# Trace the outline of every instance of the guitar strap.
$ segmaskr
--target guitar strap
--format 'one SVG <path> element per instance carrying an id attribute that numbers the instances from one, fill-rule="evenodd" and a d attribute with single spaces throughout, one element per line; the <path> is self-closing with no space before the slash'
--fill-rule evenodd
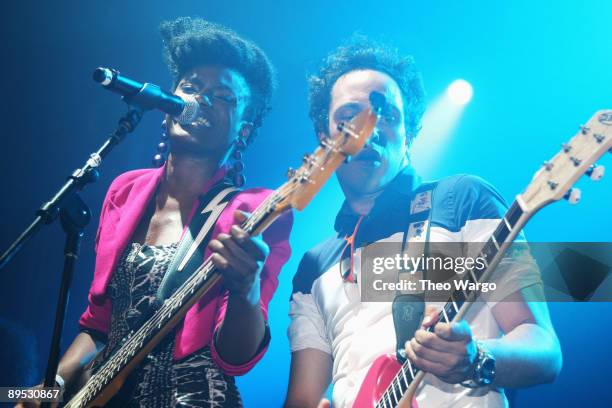
<path id="1" fill-rule="evenodd" d="M 220 215 L 231 199 L 239 190 L 227 181 L 224 180 L 214 186 L 200 198 L 198 208 L 179 243 L 174 256 L 161 282 L 156 294 L 156 302 L 158 307 L 176 291 L 204 262 L 204 250 L 209 240 L 215 225 Z"/>
<path id="2" fill-rule="evenodd" d="M 420 186 L 415 190 L 410 205 L 410 213 L 408 221 L 408 227 L 404 234 L 401 250 L 406 251 L 409 256 L 416 257 L 427 254 L 430 232 L 433 197 L 433 193 L 436 183 L 428 183 Z M 416 331 L 420 326 L 425 308 L 424 296 L 418 294 L 397 292 L 392 304 L 392 313 L 396 338 L 396 358 L 401 364 L 407 359 L 404 348 L 405 342 L 413 338 Z M 398 280 L 416 280 L 425 278 L 426 270 L 422 276 L 408 272 L 398 274 Z M 413 243 L 419 245 L 409 245 Z"/>

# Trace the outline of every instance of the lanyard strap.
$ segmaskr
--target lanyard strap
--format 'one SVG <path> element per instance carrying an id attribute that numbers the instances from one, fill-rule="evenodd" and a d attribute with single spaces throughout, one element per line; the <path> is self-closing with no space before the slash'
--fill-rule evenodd
<path id="1" fill-rule="evenodd" d="M 354 228 L 353 232 L 350 236 L 344 237 L 346 243 L 341 253 L 339 267 L 342 278 L 345 282 L 356 283 L 356 279 L 354 271 L 354 264 L 355 242 L 359 227 L 361 223 L 364 218 L 364 215 L 361 215 L 358 220 Z M 347 248 L 350 248 L 350 264 L 349 268 L 346 272 L 342 272 L 342 265 L 345 252 Z"/>

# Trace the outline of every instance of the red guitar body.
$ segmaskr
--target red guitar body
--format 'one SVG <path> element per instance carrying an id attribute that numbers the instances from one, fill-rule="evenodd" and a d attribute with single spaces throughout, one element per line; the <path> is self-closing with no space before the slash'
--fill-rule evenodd
<path id="1" fill-rule="evenodd" d="M 376 406 L 377 402 L 390 384 L 394 377 L 401 370 L 401 365 L 393 355 L 382 355 L 375 360 L 370 367 L 361 386 L 354 403 L 353 408 L 372 408 Z M 417 405 L 413 404 L 414 408 Z"/>

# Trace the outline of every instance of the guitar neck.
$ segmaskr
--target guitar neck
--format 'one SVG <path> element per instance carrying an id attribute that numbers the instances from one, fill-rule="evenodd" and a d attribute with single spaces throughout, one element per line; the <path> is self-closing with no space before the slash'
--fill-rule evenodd
<path id="1" fill-rule="evenodd" d="M 125 342 L 99 369 L 86 384 L 65 406 L 72 408 L 89 406 L 93 402 L 105 404 L 114 394 L 110 389 L 119 388 L 121 384 L 114 386 L 121 377 L 125 377 L 181 320 L 191 307 L 221 281 L 221 275 L 209 257 L 176 291 L 173 295 L 166 300 L 156 311 L 135 333 L 131 334 Z M 242 223 L 241 227 L 250 235 L 255 235 L 263 231 L 279 214 L 275 212 L 276 206 L 282 194 L 288 187 L 285 185 L 273 193 L 259 205 L 249 218 Z"/>
<path id="2" fill-rule="evenodd" d="M 484 245 L 478 254 L 485 262 L 485 268 L 470 270 L 466 275 L 465 279 L 472 283 L 484 282 L 489 278 L 493 270 L 501 260 L 508 247 L 514 240 L 531 216 L 524 212 L 519 202 L 515 200 L 500 222 L 491 236 Z M 409 359 L 406 359 L 386 390 L 377 403 L 376 407 L 395 407 L 407 392 L 420 370 L 416 367 L 412 366 Z M 437 321 L 447 323 L 460 319 L 465 313 L 478 294 L 478 290 L 467 289 L 473 285 L 466 285 L 464 289 L 454 291 L 438 315 Z M 428 331 L 434 331 L 435 325 L 428 327 Z"/>

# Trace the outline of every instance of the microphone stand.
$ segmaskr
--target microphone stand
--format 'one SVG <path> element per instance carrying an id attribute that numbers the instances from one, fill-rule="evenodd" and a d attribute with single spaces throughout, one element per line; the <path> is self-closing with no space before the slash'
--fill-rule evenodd
<path id="1" fill-rule="evenodd" d="M 122 141 L 127 134 L 132 132 L 138 124 L 142 116 L 142 110 L 130 107 L 126 115 L 120 118 L 118 127 L 96 152 L 92 153 L 84 166 L 74 171 L 67 179 L 65 183 L 50 200 L 45 203 L 36 212 L 36 216 L 34 220 L 0 257 L 0 270 L 4 269 L 9 262 L 27 241 L 31 239 L 44 224 L 50 224 L 54 222 L 62 209 L 72 200 L 74 196 L 88 184 L 98 180 L 99 174 L 97 168 L 101 165 L 102 161 L 114 147 Z M 83 210 L 89 212 L 88 208 Z"/>
<path id="2" fill-rule="evenodd" d="M 35 219 L 12 244 L 0 258 L 0 270 L 4 268 L 22 247 L 28 241 L 40 230 L 42 226 L 52 224 L 59 217 L 66 236 L 64 251 L 64 265 L 56 308 L 56 313 L 44 384 L 44 387 L 54 387 L 57 368 L 59 360 L 60 343 L 67 303 L 73 272 L 85 226 L 89 223 L 91 216 L 89 209 L 78 193 L 87 185 L 98 180 L 99 176 L 98 168 L 110 151 L 124 139 L 127 134 L 133 132 L 141 119 L 143 111 L 139 107 L 129 106 L 128 112 L 118 122 L 118 126 L 96 152 L 92 153 L 84 165 L 72 173 L 54 196 L 37 210 Z M 50 402 L 43 402 L 43 406 L 49 406 Z M 129 98 L 128 102 L 133 103 L 135 98 Z"/>

